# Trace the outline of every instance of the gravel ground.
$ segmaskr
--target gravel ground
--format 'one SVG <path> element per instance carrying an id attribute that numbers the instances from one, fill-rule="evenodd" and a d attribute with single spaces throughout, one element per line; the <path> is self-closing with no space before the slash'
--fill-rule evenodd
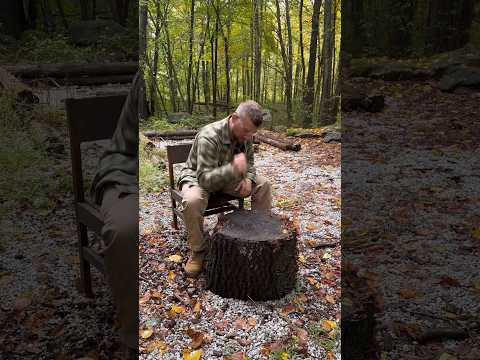
<path id="1" fill-rule="evenodd" d="M 350 261 L 364 269 L 365 278 L 376 279 L 384 310 L 377 314 L 378 326 L 378 339 L 384 358 L 391 359 L 470 359 L 480 359 L 480 340 L 477 329 L 470 332 L 470 337 L 462 341 L 447 339 L 420 344 L 421 336 L 437 328 L 460 329 L 475 326 L 480 309 L 479 294 L 480 285 L 479 234 L 475 235 L 479 218 L 480 160 L 478 144 L 468 140 L 478 138 L 479 130 L 478 93 L 443 94 L 433 84 L 412 82 L 390 83 L 365 80 L 364 84 L 370 91 L 380 91 L 386 95 L 387 107 L 383 113 L 375 114 L 356 113 L 346 114 L 343 122 L 346 138 L 341 151 L 346 162 L 342 186 L 345 201 L 342 205 L 342 220 L 351 223 L 348 230 L 363 235 L 364 245 L 370 241 L 372 246 L 356 252 L 350 251 L 343 254 L 344 261 Z M 354 236 L 352 242 L 362 240 L 360 236 Z"/>
<path id="2" fill-rule="evenodd" d="M 182 359 L 182 352 L 192 352 L 192 329 L 203 336 L 201 347 L 202 359 L 211 359 L 229 356 L 240 359 L 243 353 L 251 359 L 265 359 L 276 351 L 287 351 L 292 359 L 327 359 L 339 358 L 340 276 L 340 144 L 325 144 L 320 141 L 302 140 L 302 150 L 298 152 L 287 152 L 262 144 L 255 158 L 258 173 L 270 179 L 273 187 L 274 213 L 287 215 L 299 221 L 301 232 L 298 243 L 299 253 L 299 268 L 296 290 L 278 301 L 256 302 L 222 298 L 205 289 L 205 279 L 203 275 L 196 281 L 185 277 L 180 264 L 168 260 L 169 255 L 178 254 L 185 263 L 187 254 L 186 235 L 183 225 L 179 231 L 174 231 L 171 226 L 170 200 L 166 190 L 159 194 L 142 194 L 141 199 L 140 289 L 141 359 Z M 206 218 L 206 231 L 212 230 L 215 225 L 216 215 Z M 183 306 L 179 313 L 171 313 L 172 306 Z M 156 145 L 163 148 L 168 142 L 161 142 Z M 334 321 L 326 324 L 324 320 Z"/>
<path id="3" fill-rule="evenodd" d="M 72 192 L 60 186 L 56 193 L 47 195 L 50 201 L 36 209 L 33 204 L 44 195 L 41 191 L 51 188 L 46 184 L 57 180 L 51 174 L 62 173 L 67 183 L 71 184 L 71 169 L 67 128 L 46 131 L 45 138 L 54 143 L 57 150 L 44 161 L 49 165 L 32 169 L 34 177 L 39 178 L 44 186 L 26 202 L 19 204 L 2 203 L 2 209 L 10 209 L 2 214 L 0 224 L 2 231 L 0 242 L 0 359 L 74 359 L 87 357 L 91 359 L 117 359 L 119 345 L 110 291 L 103 278 L 96 270 L 92 268 L 94 299 L 88 299 L 78 292 L 76 285 L 79 271 L 77 237 Z M 106 142 L 89 143 L 83 150 L 87 179 L 91 179 L 97 163 L 98 155 L 104 150 Z"/>

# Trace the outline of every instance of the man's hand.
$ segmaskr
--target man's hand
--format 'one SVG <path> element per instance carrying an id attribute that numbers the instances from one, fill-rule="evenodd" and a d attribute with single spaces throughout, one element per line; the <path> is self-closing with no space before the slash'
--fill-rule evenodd
<path id="1" fill-rule="evenodd" d="M 250 179 L 246 178 L 245 178 L 236 186 L 235 191 L 239 192 L 239 194 L 243 197 L 245 197 L 249 196 L 252 190 L 252 183 Z"/>
<path id="2" fill-rule="evenodd" d="M 236 175 L 241 175 L 242 177 L 245 173 L 247 169 L 247 161 L 246 157 L 244 153 L 240 153 L 235 155 L 233 160 L 232 163 Z"/>

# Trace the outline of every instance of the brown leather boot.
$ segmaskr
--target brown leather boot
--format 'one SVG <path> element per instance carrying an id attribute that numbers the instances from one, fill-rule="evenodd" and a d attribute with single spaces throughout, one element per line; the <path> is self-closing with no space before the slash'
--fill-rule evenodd
<path id="1" fill-rule="evenodd" d="M 205 256 L 205 251 L 199 252 L 194 252 L 193 250 L 190 254 L 189 258 L 184 268 L 185 272 L 188 277 L 192 277 L 195 278 L 201 273 L 204 260 Z"/>

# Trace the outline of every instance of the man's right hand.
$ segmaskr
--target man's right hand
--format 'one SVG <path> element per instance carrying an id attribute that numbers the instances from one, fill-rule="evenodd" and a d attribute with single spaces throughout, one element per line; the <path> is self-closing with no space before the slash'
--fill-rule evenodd
<path id="1" fill-rule="evenodd" d="M 247 161 L 246 157 L 244 153 L 235 154 L 232 164 L 234 171 L 237 175 L 243 175 L 246 173 L 247 167 Z"/>

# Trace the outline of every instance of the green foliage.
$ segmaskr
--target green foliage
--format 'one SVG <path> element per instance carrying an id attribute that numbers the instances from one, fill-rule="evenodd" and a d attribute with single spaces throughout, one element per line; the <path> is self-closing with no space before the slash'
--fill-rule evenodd
<path id="1" fill-rule="evenodd" d="M 50 34 L 37 30 L 28 30 L 23 33 L 19 43 L 15 50 L 2 52 L 0 58 L 0 62 L 15 63 L 23 62 L 28 63 L 86 63 L 112 61 L 124 61 L 135 60 L 138 56 L 138 35 L 137 31 L 129 31 L 116 36 L 106 37 L 101 37 L 95 45 L 79 47 L 70 42 L 69 37 L 63 33 L 56 33 Z"/>
<path id="2" fill-rule="evenodd" d="M 147 142 L 146 137 L 140 136 L 139 153 L 139 185 L 141 193 L 158 193 L 164 190 L 164 188 L 168 185 L 168 181 L 165 163 L 166 159 L 166 152 L 153 148 L 155 149 L 146 150 L 145 146 Z"/>
<path id="3" fill-rule="evenodd" d="M 60 195 L 71 189 L 71 179 L 62 168 L 52 168 L 44 142 L 44 133 L 40 129 L 48 127 L 48 122 L 41 122 L 48 118 L 55 122 L 61 117 L 57 112 L 41 105 L 26 105 L 18 104 L 12 94 L 1 92 L 0 97 L 0 126 L 3 130 L 0 134 L 0 166 L 2 170 L 0 178 L 0 202 L 5 202 L 9 206 L 19 202 L 45 213 L 49 212 L 56 204 L 56 198 Z"/>

